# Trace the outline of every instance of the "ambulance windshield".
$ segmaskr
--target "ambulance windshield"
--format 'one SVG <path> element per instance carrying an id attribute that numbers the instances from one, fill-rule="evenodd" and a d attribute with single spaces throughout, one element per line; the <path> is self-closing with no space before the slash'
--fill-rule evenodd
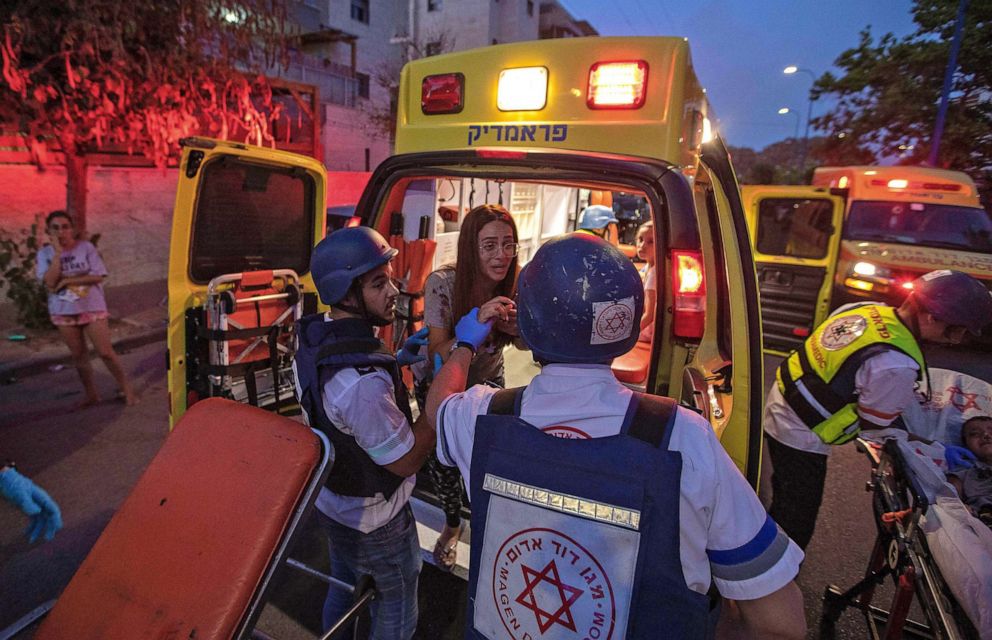
<path id="1" fill-rule="evenodd" d="M 852 203 L 844 235 L 845 239 L 884 242 L 963 250 L 981 253 L 992 253 L 992 220 L 986 211 L 976 208 L 918 203 L 879 201 L 861 201 Z"/>

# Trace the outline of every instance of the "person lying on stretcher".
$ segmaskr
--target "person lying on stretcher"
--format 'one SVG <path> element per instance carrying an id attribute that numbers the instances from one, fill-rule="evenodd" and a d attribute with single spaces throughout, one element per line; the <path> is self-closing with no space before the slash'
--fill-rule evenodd
<path id="1" fill-rule="evenodd" d="M 975 416 L 966 421 L 962 427 L 962 439 L 966 448 L 976 459 L 971 467 L 956 469 L 947 473 L 948 480 L 956 490 L 959 496 L 972 513 L 988 526 L 992 528 L 992 416 Z"/>

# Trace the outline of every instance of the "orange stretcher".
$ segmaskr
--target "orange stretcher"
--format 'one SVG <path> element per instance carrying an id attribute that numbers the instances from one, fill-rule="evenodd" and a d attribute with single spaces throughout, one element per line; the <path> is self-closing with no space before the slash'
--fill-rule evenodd
<path id="1" fill-rule="evenodd" d="M 207 373 L 209 396 L 229 398 L 257 406 L 273 406 L 278 410 L 282 401 L 293 398 L 293 380 L 291 367 L 293 329 L 302 312 L 299 278 L 293 270 L 280 269 L 227 274 L 212 278 L 207 288 L 205 323 L 197 332 L 207 341 L 208 363 L 201 368 Z"/>
<path id="2" fill-rule="evenodd" d="M 71 637 L 77 640 L 132 640 L 136 638 L 240 638 L 248 635 L 261 611 L 272 576 L 287 552 L 299 523 L 308 514 L 330 468 L 330 447 L 325 436 L 283 416 L 227 400 L 212 398 L 197 402 L 180 420 L 117 513 L 113 517 L 35 636 L 39 640 Z"/>

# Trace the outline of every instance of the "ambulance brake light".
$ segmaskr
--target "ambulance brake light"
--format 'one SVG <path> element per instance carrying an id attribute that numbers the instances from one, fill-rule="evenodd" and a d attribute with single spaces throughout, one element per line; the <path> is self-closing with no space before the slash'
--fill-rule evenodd
<path id="1" fill-rule="evenodd" d="M 520 68 L 505 69 L 500 72 L 497 91 L 497 106 L 500 111 L 534 111 L 544 109 L 547 100 L 548 70 L 544 66 Z"/>
<path id="2" fill-rule="evenodd" d="M 460 73 L 452 73 L 424 77 L 422 84 L 422 113 L 429 115 L 459 113 L 463 110 L 464 80 L 464 75 Z"/>
<path id="3" fill-rule="evenodd" d="M 702 338 L 705 326 L 706 289 L 702 255 L 700 251 L 680 250 L 672 250 L 674 304 L 673 309 L 675 336 L 696 339 Z"/>
<path id="4" fill-rule="evenodd" d="M 592 109 L 637 109 L 644 105 L 646 97 L 648 66 L 646 61 L 610 62 L 595 63 L 590 69 L 587 99 L 587 106 Z"/>

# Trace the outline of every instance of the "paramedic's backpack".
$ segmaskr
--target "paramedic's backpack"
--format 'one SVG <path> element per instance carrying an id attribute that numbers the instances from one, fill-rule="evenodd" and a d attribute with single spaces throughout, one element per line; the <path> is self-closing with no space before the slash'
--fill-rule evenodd
<path id="1" fill-rule="evenodd" d="M 582 440 L 549 436 L 518 417 L 523 388 L 496 392 L 487 415 L 478 417 L 471 465 L 472 533 L 469 602 L 465 638 L 562 640 L 580 638 L 704 638 L 707 631 L 708 598 L 686 587 L 679 554 L 679 510 L 681 454 L 667 450 L 676 414 L 676 404 L 669 399 L 634 393 L 620 435 Z"/>

